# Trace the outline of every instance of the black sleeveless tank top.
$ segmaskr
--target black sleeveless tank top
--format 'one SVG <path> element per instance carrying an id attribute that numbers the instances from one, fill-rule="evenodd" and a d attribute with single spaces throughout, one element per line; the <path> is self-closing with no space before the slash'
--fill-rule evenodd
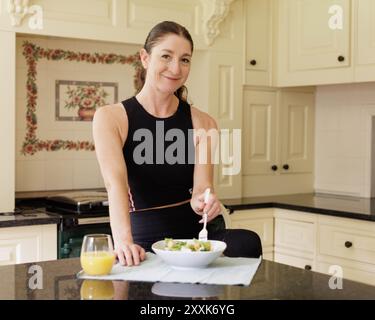
<path id="1" fill-rule="evenodd" d="M 193 179 L 195 154 L 193 136 L 193 128 L 190 105 L 180 99 L 177 110 L 172 116 L 165 118 L 158 118 L 147 112 L 134 96 L 122 102 L 128 116 L 128 135 L 123 148 L 123 152 L 128 172 L 129 196 L 129 202 L 130 212 L 179 202 L 190 199 L 193 186 Z"/>

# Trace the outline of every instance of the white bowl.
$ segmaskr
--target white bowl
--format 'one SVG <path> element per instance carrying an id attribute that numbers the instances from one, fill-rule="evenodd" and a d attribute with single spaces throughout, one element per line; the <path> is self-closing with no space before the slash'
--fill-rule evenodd
<path id="1" fill-rule="evenodd" d="M 165 240 L 161 240 L 152 244 L 152 250 L 165 262 L 171 266 L 175 268 L 182 269 L 199 268 L 203 268 L 207 266 L 220 256 L 226 248 L 226 244 L 224 242 L 215 240 L 209 240 L 211 244 L 212 250 L 210 251 L 177 251 L 165 250 Z M 178 241 L 194 241 L 191 239 L 172 239 Z"/>

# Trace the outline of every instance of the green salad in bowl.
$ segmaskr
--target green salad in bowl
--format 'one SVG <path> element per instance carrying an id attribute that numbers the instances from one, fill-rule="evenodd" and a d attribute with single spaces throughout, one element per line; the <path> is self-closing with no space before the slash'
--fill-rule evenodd
<path id="1" fill-rule="evenodd" d="M 203 241 L 195 239 L 182 239 L 164 238 L 166 239 L 155 242 L 152 246 L 152 250 L 166 263 L 174 268 L 185 269 L 200 268 L 204 268 L 214 262 L 217 258 L 221 256 L 226 248 L 226 244 L 224 242 L 215 240 Z"/>
<path id="2" fill-rule="evenodd" d="M 210 241 L 202 241 L 195 239 L 190 240 L 192 241 L 187 241 L 175 240 L 171 238 L 166 238 L 164 239 L 165 245 L 165 250 L 178 251 L 211 251 L 212 249 Z"/>

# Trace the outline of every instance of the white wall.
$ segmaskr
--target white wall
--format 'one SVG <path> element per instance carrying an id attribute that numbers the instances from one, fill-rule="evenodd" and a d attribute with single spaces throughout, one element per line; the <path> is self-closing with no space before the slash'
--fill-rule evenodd
<path id="1" fill-rule="evenodd" d="M 372 115 L 375 115 L 375 83 L 363 83 L 359 84 L 353 84 L 322 86 L 317 87 L 316 96 L 315 166 L 315 192 L 321 192 L 366 197 L 371 197 L 371 131 Z"/>

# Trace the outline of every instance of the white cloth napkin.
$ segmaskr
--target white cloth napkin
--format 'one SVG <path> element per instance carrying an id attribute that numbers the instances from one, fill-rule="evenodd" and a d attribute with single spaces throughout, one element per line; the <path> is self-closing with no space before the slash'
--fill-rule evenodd
<path id="1" fill-rule="evenodd" d="M 244 285 L 248 286 L 251 282 L 261 262 L 262 258 L 238 258 L 220 257 L 206 268 L 192 269 L 187 269 L 183 270 L 174 268 L 168 265 L 158 256 L 147 251 L 147 259 L 137 266 L 128 267 L 117 264 L 113 267 L 111 273 L 105 276 L 90 276 L 81 271 L 77 274 L 78 278 L 85 279 L 118 280 L 161 282 L 196 283 L 206 284 L 227 285 Z"/>

